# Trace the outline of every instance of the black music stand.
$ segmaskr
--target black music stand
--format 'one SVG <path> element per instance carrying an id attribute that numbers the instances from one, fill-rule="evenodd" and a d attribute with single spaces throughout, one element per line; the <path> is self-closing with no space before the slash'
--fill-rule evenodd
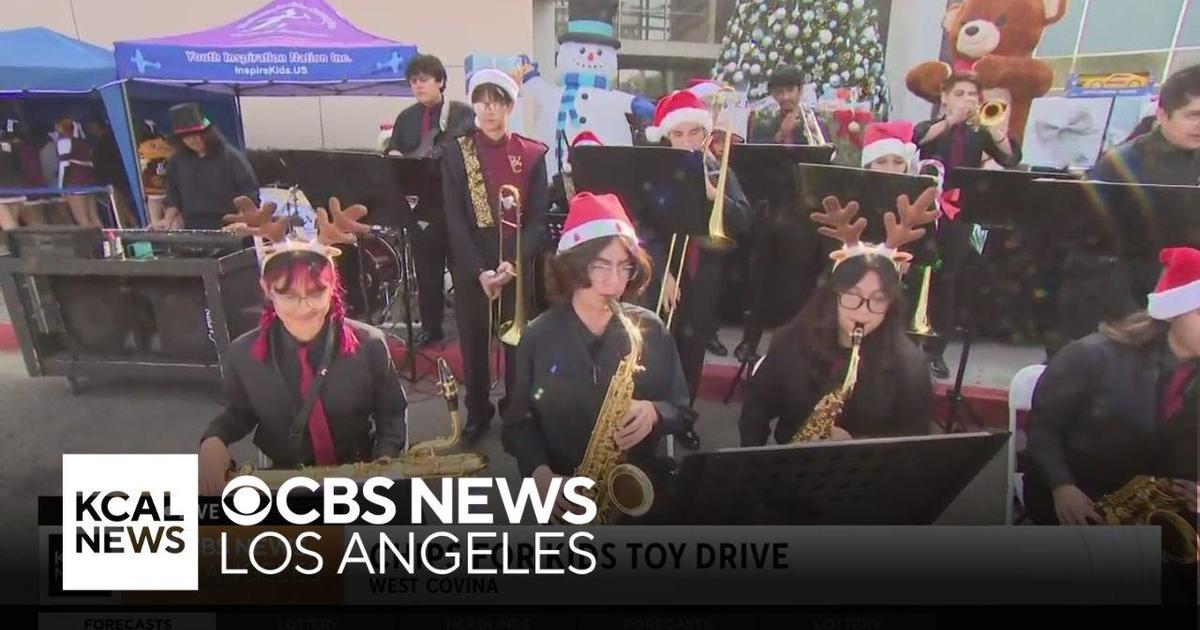
<path id="1" fill-rule="evenodd" d="M 410 246 L 407 228 L 417 222 L 417 212 L 422 194 L 437 195 L 435 200 L 441 198 L 440 189 L 436 193 L 428 192 L 429 171 L 436 170 L 428 159 L 391 157 L 369 152 L 311 150 L 286 150 L 281 153 L 300 187 L 315 205 L 323 206 L 330 197 L 337 197 L 344 207 L 355 204 L 364 204 L 370 210 L 363 222 L 379 227 L 371 233 L 388 247 L 396 258 L 401 285 L 400 292 L 405 314 L 405 361 L 398 369 L 401 373 L 408 366 L 410 383 L 417 380 L 417 359 L 420 355 L 432 362 L 431 358 L 415 350 L 411 292 L 407 255 L 396 252 L 384 235 L 397 234 L 403 252 L 409 252 Z M 358 253 L 360 282 L 365 301 L 369 304 L 363 273 L 364 250 L 359 246 Z M 419 192 L 407 192 L 402 186 L 406 183 Z M 383 317 L 391 310 L 390 301 Z M 414 202 L 408 200 L 414 196 L 419 198 Z"/>
<path id="2" fill-rule="evenodd" d="M 748 247 L 739 248 L 735 264 L 747 264 L 749 280 L 738 297 L 749 306 L 750 315 L 746 320 L 757 322 L 764 319 L 765 303 L 760 284 L 768 274 L 763 266 L 775 263 L 778 252 L 772 248 L 768 233 L 769 216 L 775 209 L 790 208 L 795 202 L 795 164 L 830 164 L 835 148 L 831 145 L 792 145 L 735 143 L 730 145 L 730 168 L 736 175 L 744 193 L 753 209 Z M 755 338 L 753 353 L 739 358 L 739 369 L 726 393 L 723 403 L 728 404 L 740 383 L 758 358 Z"/>
<path id="3" fill-rule="evenodd" d="M 572 149 L 572 174 L 576 192 L 610 193 L 618 196 L 632 219 L 639 227 L 639 236 L 645 237 L 640 230 L 643 226 L 658 234 L 682 234 L 705 237 L 708 233 L 708 222 L 712 204 L 707 200 L 704 183 L 704 167 L 701 154 L 667 147 L 582 146 Z"/>
<path id="4" fill-rule="evenodd" d="M 859 202 L 859 216 L 866 218 L 869 224 L 861 237 L 867 242 L 883 242 L 886 236 L 883 214 L 897 212 L 896 199 L 903 194 L 914 202 L 926 189 L 937 186 L 936 180 L 930 176 L 898 174 L 835 165 L 801 164 L 795 166 L 795 181 L 797 201 L 794 209 L 807 221 L 810 213 L 822 210 L 822 199 L 833 194 L 844 205 L 851 201 Z M 934 229 L 926 229 L 925 235 L 918 241 L 907 246 L 916 263 L 932 263 L 936 258 L 936 239 Z M 835 247 L 830 239 L 830 252 Z M 814 232 L 818 226 L 813 223 Z"/>
<path id="5" fill-rule="evenodd" d="M 1035 181 L 1077 181 L 1076 177 L 1068 173 L 972 168 L 955 168 L 947 176 L 946 187 L 959 189 L 961 215 L 957 220 L 978 224 L 986 228 L 1013 231 L 1019 229 L 1026 242 L 1030 244 L 1035 261 L 1044 261 L 1037 266 L 1046 268 L 1055 254 L 1045 251 L 1045 246 L 1054 244 L 1057 235 L 1074 233 L 1072 229 L 1064 227 L 1060 222 L 1075 212 L 1054 212 L 1049 209 L 1071 207 L 1052 204 L 1044 193 L 1037 192 Z M 975 326 L 969 320 L 959 327 L 962 334 L 962 347 L 952 387 L 947 392 L 949 407 L 945 427 L 947 431 L 952 431 L 959 419 L 959 413 L 964 410 L 970 419 L 978 422 L 978 416 L 970 406 L 962 393 L 966 371 L 975 335 Z M 973 292 L 966 298 L 972 303 L 976 303 Z M 980 286 L 973 283 L 973 287 L 977 292 Z"/>
<path id="6" fill-rule="evenodd" d="M 965 211 L 969 206 L 970 221 L 986 228 L 1013 229 L 1015 219 L 1024 222 L 1048 215 L 1057 218 L 1059 213 L 1050 212 L 1044 202 L 1045 194 L 1035 193 L 1033 185 L 1037 181 L 1078 181 L 1077 177 L 1069 173 L 971 168 L 954 168 L 947 176 L 946 189 L 960 189 L 960 204 Z"/>
<path id="7" fill-rule="evenodd" d="M 1030 217 L 1036 228 L 1051 229 L 1064 236 L 1056 241 L 1065 250 L 1085 248 L 1097 253 L 1112 255 L 1129 260 L 1157 260 L 1161 248 L 1177 246 L 1200 247 L 1200 186 L 1159 185 L 1039 179 L 1034 181 L 1031 194 L 1047 200 L 1047 207 L 1060 208 L 1067 211 L 1054 213 L 1053 217 Z"/>
<path id="8" fill-rule="evenodd" d="M 798 445 L 735 448 L 689 454 L 681 462 L 671 505 L 657 519 L 665 524 L 690 525 L 931 525 L 1006 443 L 1010 436 L 1008 432 L 976 433 L 815 442 Z"/>
<path id="9" fill-rule="evenodd" d="M 767 203 L 776 206 L 792 200 L 794 166 L 798 164 L 829 164 L 835 148 L 831 145 L 809 146 L 803 145 L 754 144 L 738 143 L 731 145 L 730 167 L 737 175 L 743 191 L 753 206 Z"/>

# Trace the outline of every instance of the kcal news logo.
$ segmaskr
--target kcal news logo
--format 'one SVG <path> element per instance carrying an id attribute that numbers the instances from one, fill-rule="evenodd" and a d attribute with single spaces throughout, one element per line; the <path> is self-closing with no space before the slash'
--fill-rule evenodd
<path id="1" fill-rule="evenodd" d="M 63 455 L 63 590 L 196 590 L 198 586 L 197 455 Z"/>

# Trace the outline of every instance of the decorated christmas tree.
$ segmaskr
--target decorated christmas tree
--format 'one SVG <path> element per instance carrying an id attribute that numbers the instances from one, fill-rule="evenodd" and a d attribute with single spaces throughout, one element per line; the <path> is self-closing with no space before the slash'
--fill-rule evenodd
<path id="1" fill-rule="evenodd" d="M 872 0 L 741 0 L 732 16 L 728 33 L 722 41 L 723 49 L 714 67 L 714 76 L 724 82 L 747 89 L 749 98 L 754 101 L 767 95 L 767 80 L 775 68 L 785 65 L 797 66 L 816 86 L 819 94 L 842 87 L 858 88 L 860 100 L 870 103 L 873 111 L 880 115 L 887 114 L 888 94 L 884 71 L 884 49 L 878 24 L 878 12 Z"/>

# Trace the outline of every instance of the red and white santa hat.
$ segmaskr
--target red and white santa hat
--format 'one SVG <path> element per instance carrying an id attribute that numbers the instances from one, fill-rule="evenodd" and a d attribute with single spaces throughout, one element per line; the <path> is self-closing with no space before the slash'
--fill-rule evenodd
<path id="1" fill-rule="evenodd" d="M 1151 317 L 1158 320 L 1168 320 L 1200 308 L 1200 250 L 1186 247 L 1164 248 L 1160 253 L 1160 261 L 1165 267 L 1153 293 L 1148 295 L 1148 311 Z"/>
<path id="2" fill-rule="evenodd" d="M 887 155 L 898 155 L 904 158 L 906 162 L 911 162 L 916 154 L 917 146 L 912 142 L 913 132 L 913 126 L 911 122 L 905 121 L 870 123 L 864 131 L 864 142 L 861 157 L 861 164 L 864 168 L 877 159 Z"/>
<path id="3" fill-rule="evenodd" d="M 721 90 L 721 83 L 710 79 L 695 78 L 688 81 L 687 90 L 692 92 L 702 99 L 713 97 Z"/>
<path id="4" fill-rule="evenodd" d="M 613 236 L 625 236 L 636 246 L 637 238 L 633 224 L 629 218 L 619 198 L 613 194 L 603 194 L 597 195 L 587 192 L 583 192 L 574 196 L 569 202 L 569 209 L 557 250 L 560 254 L 591 240 Z"/>
<path id="5" fill-rule="evenodd" d="M 695 93 L 688 90 L 676 90 L 660 99 L 656 107 L 653 119 L 653 125 L 646 129 L 646 139 L 652 142 L 658 142 L 672 129 L 680 124 L 692 123 L 700 125 L 707 131 L 711 131 L 713 125 L 712 114 Z"/>
<path id="6" fill-rule="evenodd" d="M 577 134 L 571 141 L 571 147 L 574 148 L 580 146 L 602 146 L 603 143 L 600 140 L 592 131 L 585 130 Z"/>

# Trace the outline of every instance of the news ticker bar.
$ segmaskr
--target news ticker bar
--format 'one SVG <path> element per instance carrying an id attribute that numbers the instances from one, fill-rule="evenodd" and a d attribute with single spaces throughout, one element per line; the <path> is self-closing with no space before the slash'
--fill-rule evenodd
<path id="1" fill-rule="evenodd" d="M 811 628 L 823 630 L 889 630 L 895 628 L 934 628 L 939 615 L 929 612 L 903 611 L 847 611 L 831 612 L 784 610 L 770 611 L 695 611 L 611 610 L 604 609 L 585 611 L 567 610 L 547 612 L 498 611 L 494 612 L 327 612 L 323 613 L 265 612 L 43 612 L 38 615 L 38 627 L 44 630 L 206 630 L 251 628 L 301 630 L 367 629 L 380 630 L 444 629 L 449 630 L 571 630 L 575 629 L 688 630 L 752 630 L 756 628 Z"/>
<path id="2" fill-rule="evenodd" d="M 816 605 L 1097 604 L 1155 604 L 1160 602 L 1160 533 L 1153 527 L 606 527 L 584 528 L 522 527 L 200 527 L 199 590 L 192 592 L 65 592 L 61 590 L 61 527 L 41 527 L 41 603 L 71 605 L 353 605 L 438 606 L 555 605 Z M 584 536 L 597 564 L 583 575 L 570 571 L 588 564 L 566 544 L 572 536 Z M 310 576 L 296 569 L 315 565 L 291 541 L 316 533 L 305 547 L 321 557 L 323 568 Z M 416 569 L 411 573 L 386 550 L 385 539 L 398 550 L 412 552 Z M 415 550 L 426 540 L 435 541 L 433 555 L 423 556 Z M 484 551 L 475 558 L 468 557 L 467 547 Z"/>

